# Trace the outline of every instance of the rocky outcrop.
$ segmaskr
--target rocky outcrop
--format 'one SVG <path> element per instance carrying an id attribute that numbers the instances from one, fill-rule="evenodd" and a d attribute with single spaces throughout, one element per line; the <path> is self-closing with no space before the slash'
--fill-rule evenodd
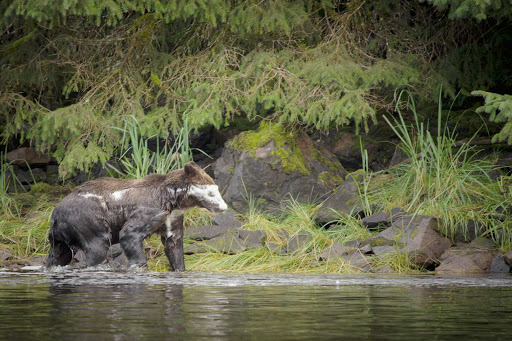
<path id="1" fill-rule="evenodd" d="M 242 133 L 226 144 L 221 157 L 215 162 L 214 171 L 216 181 L 224 195 L 224 200 L 238 212 L 247 212 L 251 200 L 260 202 L 266 210 L 276 213 L 280 212 L 280 206 L 283 199 L 290 196 L 302 203 L 310 203 L 316 200 L 323 200 L 343 181 L 346 172 L 333 154 L 320 145 L 318 145 L 306 134 L 293 133 L 271 124 L 262 124 L 257 132 L 246 132 Z"/>

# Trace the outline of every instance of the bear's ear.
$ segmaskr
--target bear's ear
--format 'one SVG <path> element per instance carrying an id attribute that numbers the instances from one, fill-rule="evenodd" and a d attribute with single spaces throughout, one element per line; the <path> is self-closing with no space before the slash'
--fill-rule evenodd
<path id="1" fill-rule="evenodd" d="M 186 164 L 185 163 L 184 169 L 186 176 L 191 177 L 199 173 L 198 172 L 199 167 L 195 162 L 191 161 Z"/>

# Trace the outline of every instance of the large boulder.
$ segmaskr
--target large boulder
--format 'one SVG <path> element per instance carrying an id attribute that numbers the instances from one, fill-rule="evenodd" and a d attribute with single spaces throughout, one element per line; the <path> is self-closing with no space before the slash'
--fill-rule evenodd
<path id="1" fill-rule="evenodd" d="M 262 123 L 258 131 L 244 132 L 227 142 L 221 156 L 214 165 L 214 172 L 216 181 L 224 195 L 226 202 L 239 212 L 244 212 L 248 210 L 250 197 L 266 207 L 270 212 L 279 213 L 282 199 L 290 196 L 302 203 L 309 203 L 315 200 L 323 200 L 343 181 L 346 172 L 334 155 L 322 146 L 315 143 L 307 134 L 288 131 L 281 127 L 267 123 Z"/>

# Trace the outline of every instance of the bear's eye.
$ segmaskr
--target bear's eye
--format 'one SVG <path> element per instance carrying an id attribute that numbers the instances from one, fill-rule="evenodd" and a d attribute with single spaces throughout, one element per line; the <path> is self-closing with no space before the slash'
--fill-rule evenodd
<path id="1" fill-rule="evenodd" d="M 214 192 L 210 192 L 209 191 L 208 196 L 213 197 L 215 196 L 215 193 Z"/>

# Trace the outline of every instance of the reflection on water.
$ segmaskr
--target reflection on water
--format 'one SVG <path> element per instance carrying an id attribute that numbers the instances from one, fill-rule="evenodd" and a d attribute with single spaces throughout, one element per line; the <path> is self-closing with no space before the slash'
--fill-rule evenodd
<path id="1" fill-rule="evenodd" d="M 351 340 L 355 339 L 388 340 L 512 339 L 512 277 L 482 277 L 390 276 L 331 276 L 279 275 L 226 275 L 199 273 L 178 274 L 91 272 L 71 272 L 31 274 L 0 273 L 0 339 L 12 340 L 29 339 L 120 339 L 162 339 L 185 340 L 207 339 L 232 340 L 277 340 L 322 339 Z"/>

